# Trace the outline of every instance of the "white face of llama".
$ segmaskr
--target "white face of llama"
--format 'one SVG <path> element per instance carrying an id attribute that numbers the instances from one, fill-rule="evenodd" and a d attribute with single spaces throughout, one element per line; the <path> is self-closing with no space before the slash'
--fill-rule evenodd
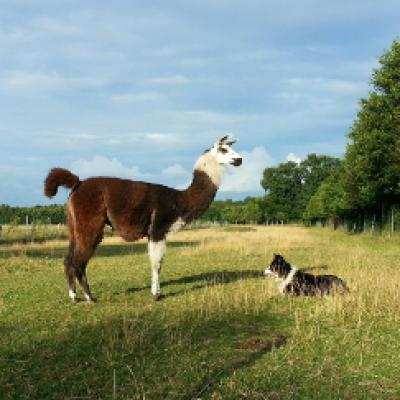
<path id="1" fill-rule="evenodd" d="M 210 151 L 210 152 L 215 158 L 219 164 L 223 165 L 227 165 L 229 164 L 235 166 L 240 166 L 242 163 L 242 157 L 231 148 L 231 147 L 236 141 L 231 135 L 226 135 L 214 144 Z"/>

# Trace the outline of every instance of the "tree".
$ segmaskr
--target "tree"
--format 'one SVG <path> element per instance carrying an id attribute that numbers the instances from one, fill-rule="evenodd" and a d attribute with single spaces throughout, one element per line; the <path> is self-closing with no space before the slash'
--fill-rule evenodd
<path id="1" fill-rule="evenodd" d="M 319 220 L 323 223 L 330 219 L 335 225 L 339 218 L 342 217 L 348 213 L 348 206 L 345 199 L 343 188 L 343 168 L 337 170 L 330 176 L 324 180 L 315 193 L 310 199 L 307 205 L 305 212 L 303 216 L 305 220 L 312 222 Z"/>
<path id="2" fill-rule="evenodd" d="M 27 216 L 30 223 L 48 223 L 50 222 L 54 224 L 59 223 L 65 223 L 65 205 L 50 205 L 46 206 L 24 207 L 11 207 L 7 205 L 0 205 L 0 223 L 9 223 L 24 224 Z"/>
<path id="3" fill-rule="evenodd" d="M 266 192 L 266 196 L 272 196 L 278 212 L 285 215 L 291 220 L 296 220 L 300 218 L 302 213 L 299 207 L 299 201 L 302 185 L 302 178 L 300 170 L 297 163 L 291 161 L 279 164 L 277 167 L 272 167 L 264 169 L 261 185 Z"/>
<path id="4" fill-rule="evenodd" d="M 391 50 L 385 52 L 379 60 L 381 67 L 374 70 L 371 82 L 373 89 L 368 96 L 360 101 L 361 108 L 351 130 L 348 135 L 351 141 L 347 147 L 345 157 L 345 164 L 344 187 L 348 201 L 352 208 L 364 212 L 374 212 L 398 202 L 400 193 L 400 41 L 394 41 Z"/>
<path id="5" fill-rule="evenodd" d="M 250 198 L 245 200 L 243 206 L 243 210 L 244 222 L 247 223 L 261 223 L 262 221 L 262 213 L 261 208 L 259 204 L 258 199 L 254 198 Z"/>
<path id="6" fill-rule="evenodd" d="M 301 170 L 302 182 L 302 189 L 300 199 L 302 209 L 305 209 L 311 197 L 315 194 L 322 182 L 332 175 L 341 166 L 341 161 L 337 158 L 324 155 L 317 155 L 313 153 L 308 155 L 306 159 L 301 162 L 299 166 Z"/>
<path id="7" fill-rule="evenodd" d="M 265 169 L 261 185 L 267 193 L 266 194 L 275 205 L 274 218 L 293 221 L 302 219 L 303 214 L 310 199 L 324 180 L 340 167 L 340 159 L 324 155 L 309 154 L 306 159 L 299 164 L 290 161 L 279 165 L 275 167 Z"/>

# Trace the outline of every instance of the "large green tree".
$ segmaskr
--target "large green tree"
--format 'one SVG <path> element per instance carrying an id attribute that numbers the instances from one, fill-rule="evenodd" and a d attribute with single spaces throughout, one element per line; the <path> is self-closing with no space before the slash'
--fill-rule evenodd
<path id="1" fill-rule="evenodd" d="M 321 183 L 336 170 L 340 165 L 340 160 L 336 158 L 324 155 L 309 154 L 306 159 L 298 164 L 291 161 L 280 164 L 276 167 L 271 167 L 264 170 L 263 178 L 261 184 L 266 192 L 266 196 L 275 206 L 274 214 L 283 217 L 284 220 L 298 220 L 302 219 L 303 214 L 310 199 L 317 190 Z"/>
<path id="2" fill-rule="evenodd" d="M 326 179 L 324 180 L 310 199 L 304 213 L 304 219 L 311 222 L 318 221 L 325 222 L 330 219 L 333 223 L 337 223 L 338 220 L 349 212 L 349 208 L 344 195 L 343 186 L 343 168 L 339 168 Z"/>
<path id="3" fill-rule="evenodd" d="M 361 99 L 360 103 L 361 107 L 357 117 L 349 134 L 350 142 L 347 147 L 345 157 L 345 165 L 344 186 L 347 199 L 353 209 L 363 211 L 377 211 L 399 201 L 400 189 L 400 41 L 394 41 L 390 50 L 386 51 L 379 59 L 380 67 L 374 70 L 371 82 L 373 89 L 366 98 Z"/>
<path id="4" fill-rule="evenodd" d="M 291 161 L 279 164 L 277 167 L 269 167 L 264 170 L 261 185 L 266 192 L 266 194 L 274 203 L 276 208 L 276 212 L 280 212 L 284 217 L 284 219 L 295 220 L 300 218 L 301 212 L 299 208 L 299 202 L 302 185 L 302 180 L 301 171 L 299 168 L 297 163 Z"/>
<path id="5" fill-rule="evenodd" d="M 302 181 L 303 182 L 300 199 L 302 211 L 306 208 L 308 202 L 318 189 L 322 182 L 334 173 L 338 169 L 342 162 L 337 158 L 329 156 L 323 155 L 309 154 L 307 158 L 300 163 L 299 168 L 301 169 Z"/>

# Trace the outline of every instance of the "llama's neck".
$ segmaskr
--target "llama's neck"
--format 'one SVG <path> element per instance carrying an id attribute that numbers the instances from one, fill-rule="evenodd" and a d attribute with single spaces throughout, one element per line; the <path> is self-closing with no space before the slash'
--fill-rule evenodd
<path id="1" fill-rule="evenodd" d="M 189 222 L 203 214 L 209 207 L 215 196 L 222 179 L 223 171 L 223 167 L 216 162 L 215 162 L 213 157 L 207 157 L 206 153 L 197 160 L 193 174 L 193 179 L 191 184 L 183 193 L 185 215 L 182 216 L 185 221 Z"/>
<path id="2" fill-rule="evenodd" d="M 224 170 L 224 166 L 218 163 L 213 155 L 208 151 L 198 158 L 194 166 L 194 171 L 200 171 L 205 173 L 217 188 L 219 188 L 221 184 L 223 176 Z"/>

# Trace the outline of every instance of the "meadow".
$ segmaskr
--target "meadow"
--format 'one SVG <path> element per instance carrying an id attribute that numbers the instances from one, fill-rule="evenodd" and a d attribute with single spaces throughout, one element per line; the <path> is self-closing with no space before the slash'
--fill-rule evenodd
<path id="1" fill-rule="evenodd" d="M 62 261 L 67 245 L 65 238 L 37 243 L 4 242 L 0 246 L 0 399 L 299 399 L 400 399 L 398 368 L 400 364 L 400 237 L 384 235 L 350 235 L 345 232 L 295 226 L 230 226 L 187 230 L 169 236 L 169 245 L 161 277 L 164 300 L 155 303 L 150 293 L 150 272 L 145 241 L 127 244 L 115 237 L 106 237 L 88 266 L 88 277 L 98 304 L 73 303 L 68 299 Z M 291 262 L 313 273 L 335 273 L 346 281 L 351 290 L 349 295 L 332 297 L 298 298 L 279 295 L 275 282 L 262 278 L 262 271 L 274 253 L 281 253 Z"/>

